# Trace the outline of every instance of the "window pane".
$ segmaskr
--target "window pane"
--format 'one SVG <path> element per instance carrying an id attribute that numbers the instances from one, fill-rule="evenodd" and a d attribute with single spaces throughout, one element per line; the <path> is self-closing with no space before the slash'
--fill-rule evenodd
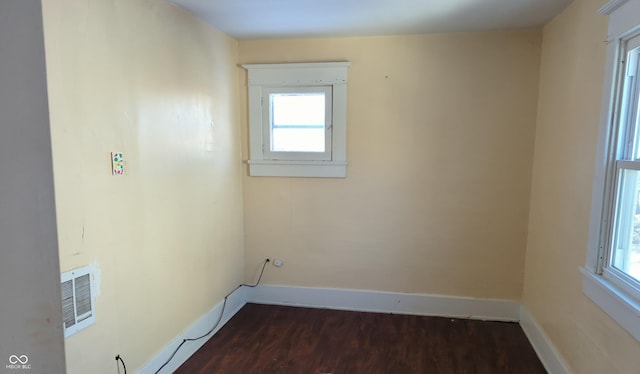
<path id="1" fill-rule="evenodd" d="M 312 93 L 279 93 L 270 95 L 271 111 L 271 152 L 325 152 L 325 92 L 314 92 Z"/>
<path id="2" fill-rule="evenodd" d="M 640 199 L 640 170 L 621 170 L 616 211 L 617 211 L 613 244 L 613 249 L 611 255 L 611 265 L 640 281 Z"/>
<path id="3" fill-rule="evenodd" d="M 638 126 L 640 115 L 640 96 L 638 95 L 639 89 L 638 82 L 638 78 L 640 71 L 638 62 L 640 54 L 640 48 L 636 48 L 628 52 L 627 57 L 627 71 L 625 75 L 623 98 L 621 110 L 623 123 L 626 123 L 626 126 L 622 126 L 623 131 L 626 131 L 625 136 L 632 140 L 629 143 L 633 152 L 629 159 L 634 160 L 640 159 L 640 131 L 638 131 Z"/>

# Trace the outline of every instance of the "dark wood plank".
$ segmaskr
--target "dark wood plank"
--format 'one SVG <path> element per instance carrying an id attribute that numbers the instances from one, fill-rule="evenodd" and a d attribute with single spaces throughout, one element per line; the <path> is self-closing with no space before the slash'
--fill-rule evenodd
<path id="1" fill-rule="evenodd" d="M 510 323 L 447 318 L 343 311 L 247 304 L 213 337 L 175 372 L 184 374 L 203 373 L 224 373 L 235 374 L 269 373 L 296 374 L 388 373 L 409 374 L 413 373 L 454 374 L 474 373 L 483 374 L 515 373 L 520 374 L 537 374 L 546 372 L 518 324 Z"/>

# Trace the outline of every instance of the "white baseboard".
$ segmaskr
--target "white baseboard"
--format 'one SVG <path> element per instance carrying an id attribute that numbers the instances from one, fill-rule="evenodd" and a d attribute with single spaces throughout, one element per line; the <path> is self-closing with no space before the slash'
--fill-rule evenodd
<path id="1" fill-rule="evenodd" d="M 215 324 L 219 317 L 222 310 L 223 301 L 221 301 L 168 344 L 155 356 L 139 369 L 135 372 L 139 374 L 153 374 L 169 359 L 177 347 L 181 344 L 184 339 L 202 336 L 208 332 Z M 204 338 L 197 341 L 190 341 L 185 343 L 166 366 L 158 374 L 172 373 L 205 343 L 237 313 L 245 304 L 245 288 L 239 288 L 228 297 L 223 316 L 215 330 L 208 338 Z"/>
<path id="2" fill-rule="evenodd" d="M 264 285 L 260 286 L 246 290 L 246 302 L 251 303 L 296 306 L 357 311 L 436 316 L 505 321 L 520 321 L 520 303 L 512 300 L 482 299 L 436 295 L 400 293 L 360 290 Z"/>
<path id="3" fill-rule="evenodd" d="M 549 374 L 567 374 L 571 373 L 566 363 L 555 346 L 548 337 L 542 328 L 524 307 L 521 307 L 520 320 L 520 324 L 542 363 Z"/>

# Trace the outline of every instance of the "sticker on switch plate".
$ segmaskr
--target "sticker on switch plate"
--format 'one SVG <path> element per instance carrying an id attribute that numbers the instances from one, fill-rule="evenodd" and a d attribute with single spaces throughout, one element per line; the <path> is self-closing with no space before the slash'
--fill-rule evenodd
<path id="1" fill-rule="evenodd" d="M 121 152 L 111 152 L 112 168 L 112 174 L 115 175 L 124 175 L 124 166 L 123 153 Z"/>

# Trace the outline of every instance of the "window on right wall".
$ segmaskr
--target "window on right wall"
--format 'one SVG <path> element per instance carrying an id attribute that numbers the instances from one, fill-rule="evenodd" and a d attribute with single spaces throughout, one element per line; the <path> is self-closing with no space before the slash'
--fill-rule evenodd
<path id="1" fill-rule="evenodd" d="M 603 7 L 600 12 L 609 16 L 609 34 L 602 114 L 600 125 L 598 152 L 593 191 L 589 244 L 586 265 L 582 268 L 584 293 L 589 297 L 640 342 L 640 82 L 640 0 L 615 0 Z"/>
<path id="2" fill-rule="evenodd" d="M 612 203 L 608 213 L 610 226 L 607 232 L 607 239 L 606 250 L 602 256 L 602 271 L 607 277 L 620 282 L 622 286 L 628 284 L 633 285 L 634 290 L 640 289 L 640 165 L 639 93 L 640 86 L 637 81 L 638 73 L 638 58 L 640 54 L 640 34 L 623 41 L 621 47 L 621 74 L 619 74 L 620 99 L 616 114 L 615 144 L 611 165 L 612 183 L 609 199 Z"/>

